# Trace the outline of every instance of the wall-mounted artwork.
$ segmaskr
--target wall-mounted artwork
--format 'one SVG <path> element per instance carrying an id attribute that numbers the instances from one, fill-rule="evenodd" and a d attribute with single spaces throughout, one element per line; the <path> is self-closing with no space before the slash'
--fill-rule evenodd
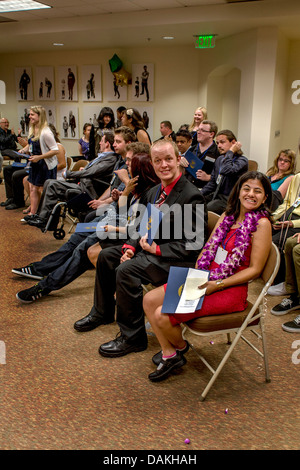
<path id="1" fill-rule="evenodd" d="M 35 72 L 35 96 L 37 100 L 42 101 L 51 101 L 55 100 L 54 74 L 54 69 L 50 66 L 48 67 L 36 67 Z"/>
<path id="2" fill-rule="evenodd" d="M 100 106 L 93 105 L 89 106 L 90 105 L 84 105 L 82 108 L 82 117 L 83 121 L 82 126 L 82 128 L 85 123 L 93 124 L 96 129 L 98 127 L 98 123 L 97 119 L 99 115 L 100 111 L 102 107 Z"/>
<path id="3" fill-rule="evenodd" d="M 26 66 L 20 67 L 15 68 L 16 91 L 16 97 L 18 101 L 33 101 L 33 96 L 32 71 L 30 66 Z"/>
<path id="4" fill-rule="evenodd" d="M 146 101 L 150 102 L 154 100 L 154 65 L 147 63 L 145 64 L 132 64 L 132 101 Z"/>
<path id="5" fill-rule="evenodd" d="M 68 104 L 60 106 L 60 121 L 59 125 L 58 130 L 62 139 L 79 139 L 79 134 L 81 134 L 81 129 L 79 128 L 78 115 L 78 107 L 71 104 Z"/>
<path id="6" fill-rule="evenodd" d="M 77 89 L 78 89 L 77 67 L 73 65 L 74 66 L 58 66 L 58 88 L 59 92 L 58 99 L 65 102 L 72 101 L 78 101 L 78 93 Z"/>
<path id="7" fill-rule="evenodd" d="M 18 125 L 21 130 L 22 137 L 23 136 L 28 136 L 29 128 L 29 118 L 30 106 L 27 107 L 23 105 L 19 104 L 18 107 Z"/>
<path id="8" fill-rule="evenodd" d="M 47 120 L 48 124 L 53 124 L 59 133 L 59 129 L 57 128 L 56 115 L 56 107 L 51 105 L 45 105 L 44 107 L 46 111 Z"/>
<path id="9" fill-rule="evenodd" d="M 86 65 L 81 67 L 81 73 L 82 95 L 82 100 L 90 102 L 98 101 L 102 101 L 102 94 L 101 71 L 101 65 Z"/>
<path id="10" fill-rule="evenodd" d="M 106 68 L 105 79 L 106 77 L 106 92 L 107 100 L 110 101 L 126 102 L 127 100 L 127 94 L 128 90 L 127 89 L 127 85 L 123 85 L 123 86 L 117 84 L 117 82 L 116 78 L 112 72 L 111 71 L 109 65 L 107 65 Z"/>

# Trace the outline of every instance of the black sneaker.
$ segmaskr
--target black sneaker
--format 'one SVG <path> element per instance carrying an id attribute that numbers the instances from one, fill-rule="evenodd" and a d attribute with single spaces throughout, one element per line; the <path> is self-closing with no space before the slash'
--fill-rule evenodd
<path id="1" fill-rule="evenodd" d="M 16 296 L 18 300 L 24 303 L 31 303 L 39 299 L 44 296 L 48 295 L 49 291 L 46 289 L 41 288 L 38 283 L 32 287 L 24 290 L 17 293 Z"/>
<path id="2" fill-rule="evenodd" d="M 271 313 L 278 316 L 286 314 L 292 311 L 300 308 L 299 302 L 297 297 L 296 297 L 292 295 L 288 298 L 286 298 L 282 300 L 282 302 L 271 309 Z"/>
<path id="3" fill-rule="evenodd" d="M 35 269 L 32 263 L 29 265 L 24 267 L 12 269 L 12 273 L 25 277 L 30 278 L 37 280 L 42 280 L 43 278 L 43 276 L 39 275 L 37 271 Z"/>
<path id="4" fill-rule="evenodd" d="M 177 352 L 175 356 L 171 358 L 164 360 L 162 359 L 155 372 L 150 373 L 148 377 L 151 381 L 156 382 L 166 379 L 173 370 L 178 368 L 181 367 L 186 364 L 186 360 L 184 356 Z"/>
<path id="5" fill-rule="evenodd" d="M 157 352 L 152 358 L 152 362 L 156 365 L 158 366 L 162 359 L 162 351 Z M 176 351 L 182 355 L 183 355 L 187 353 L 189 349 L 189 344 L 186 340 L 186 345 L 184 349 L 180 350 L 178 350 Z"/>
<path id="6" fill-rule="evenodd" d="M 282 325 L 282 329 L 285 331 L 290 332 L 300 333 L 300 315 L 298 315 L 293 321 L 287 322 Z"/>

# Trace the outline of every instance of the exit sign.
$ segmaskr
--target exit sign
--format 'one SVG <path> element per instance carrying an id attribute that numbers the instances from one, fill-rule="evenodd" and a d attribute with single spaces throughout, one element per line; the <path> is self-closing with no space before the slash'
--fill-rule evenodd
<path id="1" fill-rule="evenodd" d="M 204 49 L 209 48 L 213 48 L 215 47 L 215 43 L 214 39 L 215 35 L 203 35 L 199 36 L 195 36 L 195 48 Z"/>

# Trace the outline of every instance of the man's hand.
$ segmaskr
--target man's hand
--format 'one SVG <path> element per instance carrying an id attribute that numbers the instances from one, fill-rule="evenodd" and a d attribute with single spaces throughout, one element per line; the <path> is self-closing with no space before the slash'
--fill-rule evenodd
<path id="1" fill-rule="evenodd" d="M 134 253 L 129 247 L 125 252 L 120 259 L 120 263 L 122 263 L 133 258 L 134 254 Z"/>

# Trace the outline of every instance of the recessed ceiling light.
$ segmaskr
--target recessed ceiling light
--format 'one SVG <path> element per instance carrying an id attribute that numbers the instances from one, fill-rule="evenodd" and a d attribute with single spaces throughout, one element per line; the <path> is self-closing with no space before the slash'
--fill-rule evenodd
<path id="1" fill-rule="evenodd" d="M 171 40 L 176 39 L 172 36 L 163 36 L 162 39 L 167 40 Z"/>
<path id="2" fill-rule="evenodd" d="M 53 46 L 64 46 L 64 44 L 62 43 L 53 43 Z"/>
<path id="3" fill-rule="evenodd" d="M 0 13 L 14 12 L 19 11 L 30 10 L 45 9 L 52 8 L 51 6 L 45 5 L 36 1 L 32 0 L 4 0 L 0 1 Z"/>

